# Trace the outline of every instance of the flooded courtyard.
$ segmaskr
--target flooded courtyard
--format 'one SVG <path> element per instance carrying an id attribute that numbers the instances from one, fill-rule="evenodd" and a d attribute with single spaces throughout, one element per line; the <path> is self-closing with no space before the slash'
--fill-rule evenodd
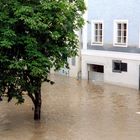
<path id="1" fill-rule="evenodd" d="M 50 85 L 47 83 L 42 83 L 42 117 L 41 121 L 37 122 L 33 121 L 33 111 L 32 109 L 33 105 L 31 101 L 28 96 L 24 104 L 20 105 L 15 105 L 15 101 L 8 103 L 6 101 L 0 102 L 0 140 L 140 140 L 140 94 L 138 90 L 132 89 L 116 86 L 105 84 L 89 82 L 85 80 L 79 81 L 75 79 L 62 76 L 54 75 L 50 78 L 55 81 L 55 85 Z"/>

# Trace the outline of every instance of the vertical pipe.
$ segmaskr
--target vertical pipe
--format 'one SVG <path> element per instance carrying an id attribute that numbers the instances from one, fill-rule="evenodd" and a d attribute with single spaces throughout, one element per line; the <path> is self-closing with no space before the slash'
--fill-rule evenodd
<path id="1" fill-rule="evenodd" d="M 140 64 L 139 66 L 139 92 L 140 90 Z"/>

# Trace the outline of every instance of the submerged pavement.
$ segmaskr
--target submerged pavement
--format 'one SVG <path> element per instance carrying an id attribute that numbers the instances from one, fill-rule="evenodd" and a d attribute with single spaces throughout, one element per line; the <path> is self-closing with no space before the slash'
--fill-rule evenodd
<path id="1" fill-rule="evenodd" d="M 50 85 L 47 83 L 42 83 L 42 117 L 41 121 L 37 122 L 33 121 L 33 111 L 32 109 L 33 105 L 31 101 L 28 96 L 24 104 L 20 105 L 15 105 L 15 101 L 8 103 L 6 101 L 0 102 L 0 140 L 140 140 L 140 94 L 138 90 L 132 89 L 116 86 L 105 84 L 89 82 L 85 80 L 79 81 L 75 79 L 67 77 L 55 75 L 51 75 L 51 79 L 55 81 L 55 85 Z"/>

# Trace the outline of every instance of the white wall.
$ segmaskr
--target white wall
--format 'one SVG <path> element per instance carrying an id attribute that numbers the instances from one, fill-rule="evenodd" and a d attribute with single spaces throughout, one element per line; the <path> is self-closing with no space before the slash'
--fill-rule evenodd
<path id="1" fill-rule="evenodd" d="M 73 66 L 71 61 L 71 57 L 69 60 L 69 68 L 70 66 L 69 72 L 69 76 L 71 77 L 73 77 L 77 78 L 78 76 L 78 72 L 80 71 L 80 67 L 81 63 L 80 65 L 81 61 L 80 63 L 80 57 L 78 56 L 76 56 L 75 61 L 75 65 Z"/>
<path id="2" fill-rule="evenodd" d="M 131 60 L 126 60 L 122 59 L 122 62 L 127 63 L 127 72 L 123 72 L 119 73 L 112 72 L 112 60 L 114 59 L 110 59 L 109 65 L 106 65 L 105 74 L 104 76 L 105 82 L 114 84 L 119 85 L 121 85 L 134 88 L 138 89 L 139 87 L 139 65 L 137 61 Z"/>
<path id="3" fill-rule="evenodd" d="M 117 19 L 122 20 L 128 20 L 128 45 L 133 47 L 134 46 L 138 47 L 139 45 L 139 34 L 140 16 L 140 12 L 139 8 L 140 2 L 139 0 L 88 0 L 88 21 L 91 22 L 91 20 L 103 20 L 104 22 L 104 44 L 113 44 L 113 21 Z M 88 33 L 87 34 L 88 42 L 91 43 L 91 25 L 89 22 L 88 26 L 88 30 L 87 28 Z"/>
<path id="4" fill-rule="evenodd" d="M 108 52 L 104 52 L 104 54 L 103 55 L 101 51 L 93 51 L 92 53 L 90 49 L 90 53 L 88 53 L 82 52 L 82 77 L 83 79 L 87 79 L 88 78 L 87 69 L 87 64 L 95 64 L 104 65 L 104 82 L 118 85 L 125 86 L 138 89 L 139 87 L 139 72 L 140 58 L 138 55 L 134 54 L 119 53 L 115 55 L 115 54 Z M 127 72 L 115 73 L 117 72 L 112 72 L 112 60 L 122 60 L 122 62 L 127 63 Z M 109 54 L 113 54 L 114 55 L 109 55 Z M 130 58 L 129 56 L 130 54 Z"/>

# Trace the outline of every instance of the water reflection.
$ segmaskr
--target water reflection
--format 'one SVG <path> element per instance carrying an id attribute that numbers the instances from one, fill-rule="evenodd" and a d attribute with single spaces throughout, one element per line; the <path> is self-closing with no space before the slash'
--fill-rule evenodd
<path id="1" fill-rule="evenodd" d="M 66 77 L 58 76 L 52 76 L 51 79 L 56 81 L 54 86 L 52 86 L 47 83 L 43 83 L 42 88 L 42 96 L 43 100 L 42 111 L 42 118 L 40 122 L 34 122 L 33 119 L 32 103 L 27 97 L 25 104 L 16 106 L 14 101 L 10 103 L 4 101 L 0 103 L 0 140 L 65 140 L 139 140 L 140 134 L 140 115 L 135 113 L 140 111 L 140 95 L 137 90 L 103 84 L 95 83 L 84 81 L 78 81 L 74 79 Z"/>

